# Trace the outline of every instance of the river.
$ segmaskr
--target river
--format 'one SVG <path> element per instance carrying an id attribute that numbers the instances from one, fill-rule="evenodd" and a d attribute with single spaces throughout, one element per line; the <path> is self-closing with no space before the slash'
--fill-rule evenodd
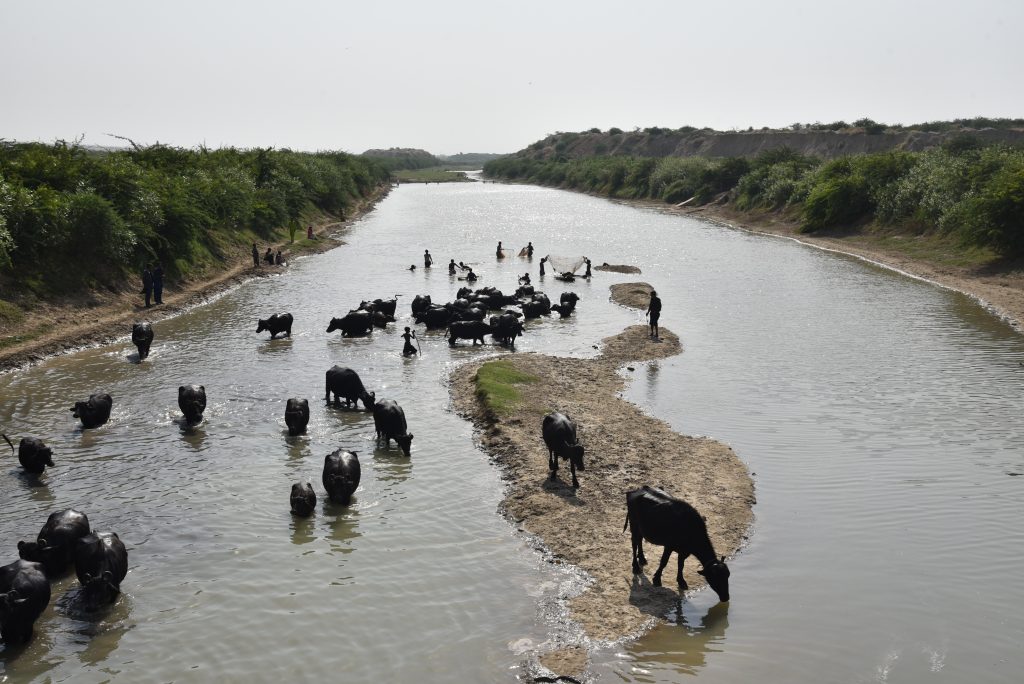
<path id="1" fill-rule="evenodd" d="M 347 681 L 503 681 L 520 674 L 524 651 L 543 647 L 560 628 L 550 618 L 574 576 L 552 565 L 497 512 L 503 493 L 499 474 L 473 442 L 472 427 L 450 411 L 446 379 L 455 365 L 499 349 L 448 346 L 439 333 L 420 334 L 422 357 L 404 360 L 400 335 L 415 293 L 451 300 L 458 285 L 444 267 L 450 257 L 472 263 L 484 284 L 512 291 L 517 274 L 538 269 L 520 258 L 494 261 L 496 241 L 517 249 L 532 239 L 538 254 L 589 255 L 594 263 L 635 263 L 642 276 L 603 273 L 568 286 L 548 279 L 541 286 L 552 295 L 571 289 L 582 297 L 573 319 L 532 322 L 516 350 L 589 357 L 598 341 L 643 318 L 607 300 L 610 283 L 641 279 L 655 284 L 665 304 L 662 323 L 680 335 L 686 352 L 669 360 L 638 366 L 626 396 L 683 433 L 708 435 L 730 444 L 755 474 L 758 500 L 750 543 L 730 564 L 732 601 L 718 606 L 708 590 L 682 601 L 670 623 L 631 643 L 597 646 L 590 670 L 601 681 L 934 682 L 1017 682 L 1024 659 L 1024 574 L 1019 571 L 1024 474 L 1024 337 L 966 297 L 871 265 L 792 243 L 553 189 L 476 183 L 402 186 L 341 236 L 348 245 L 294 262 L 278 276 L 251 282 L 175 319 L 158 322 L 152 355 L 140 365 L 129 342 L 84 350 L 0 377 L 0 424 L 10 437 L 39 436 L 53 448 L 56 466 L 35 483 L 9 457 L 0 475 L 0 535 L 13 561 L 16 541 L 33 537 L 50 512 L 72 506 L 87 513 L 94 528 L 116 530 L 129 547 L 130 570 L 117 605 L 98 615 L 77 611 L 73 577 L 59 581 L 30 646 L 0 651 L 4 681 L 186 681 L 342 677 Z M 326 407 L 323 373 L 334 364 L 353 367 L 378 397 L 399 400 L 415 435 L 411 459 L 374 445 L 372 415 Z M 367 299 L 399 294 L 399 322 L 364 339 L 325 334 L 328 321 Z M 320 477 L 324 455 L 339 446 L 360 451 L 362 484 L 349 508 L 326 503 Z M 108 391 L 115 401 L 111 423 L 95 430 L 78 430 L 67 408 L 94 391 Z M 175 388 L 204 383 L 210 402 L 199 428 L 181 427 Z M 289 485 L 299 479 L 312 481 L 321 501 L 309 520 L 293 519 L 288 506 Z M 308 436 L 289 438 L 282 422 L 286 398 L 309 397 L 312 414 Z M 256 319 L 281 310 L 296 317 L 291 340 L 255 334 Z M 425 247 L 438 263 L 428 272 L 421 267 Z"/>

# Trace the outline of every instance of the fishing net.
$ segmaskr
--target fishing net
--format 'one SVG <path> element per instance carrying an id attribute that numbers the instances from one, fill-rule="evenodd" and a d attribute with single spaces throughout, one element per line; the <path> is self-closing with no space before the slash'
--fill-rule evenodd
<path id="1" fill-rule="evenodd" d="M 553 271 L 560 274 L 568 272 L 573 273 L 582 267 L 585 262 L 584 257 L 566 257 L 562 256 L 548 255 L 546 259 L 549 266 Z"/>

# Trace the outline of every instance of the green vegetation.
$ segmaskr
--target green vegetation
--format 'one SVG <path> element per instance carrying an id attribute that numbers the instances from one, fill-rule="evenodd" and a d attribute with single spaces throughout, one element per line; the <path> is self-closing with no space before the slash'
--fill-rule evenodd
<path id="1" fill-rule="evenodd" d="M 457 182 L 471 182 L 464 172 L 444 169 L 432 168 L 434 169 L 399 170 L 393 171 L 393 175 L 399 182 L 416 183 L 427 183 L 434 182 L 438 183 Z"/>
<path id="2" fill-rule="evenodd" d="M 0 143 L 0 279 L 24 295 L 45 296 L 86 289 L 119 288 L 130 273 L 133 287 L 142 264 L 160 259 L 171 280 L 222 263 L 228 254 L 237 254 L 249 242 L 264 241 L 286 226 L 296 227 L 302 218 L 316 212 L 340 214 L 388 180 L 388 171 L 373 161 L 338 152 L 300 153 L 287 150 L 183 149 L 157 145 L 110 152 L 89 151 L 75 144 Z"/>
<path id="3" fill-rule="evenodd" d="M 370 159 L 390 171 L 406 169 L 421 169 L 440 166 L 442 162 L 438 158 L 422 149 L 404 148 L 391 148 L 386 150 L 380 149 L 373 149 L 365 151 L 362 156 Z"/>
<path id="4" fill-rule="evenodd" d="M 662 157 L 595 156 L 577 159 L 536 159 L 515 155 L 488 163 L 483 171 L 489 176 L 568 188 L 620 198 L 661 200 L 672 204 L 688 200 L 691 206 L 723 201 L 740 210 L 787 210 L 800 218 L 803 232 L 871 224 L 898 228 L 917 234 L 932 234 L 965 250 L 990 250 L 1001 257 L 1024 257 L 1024 149 L 999 144 L 986 146 L 966 135 L 950 137 L 944 146 L 917 153 L 894 151 L 837 158 L 826 162 L 784 149 L 770 150 L 753 159 L 736 158 Z"/>
<path id="5" fill-rule="evenodd" d="M 474 377 L 476 385 L 476 395 L 488 409 L 499 415 L 507 415 L 520 405 L 522 399 L 521 391 L 515 386 L 519 384 L 538 382 L 540 378 L 517 370 L 509 361 L 498 360 L 485 363 L 479 369 Z"/>

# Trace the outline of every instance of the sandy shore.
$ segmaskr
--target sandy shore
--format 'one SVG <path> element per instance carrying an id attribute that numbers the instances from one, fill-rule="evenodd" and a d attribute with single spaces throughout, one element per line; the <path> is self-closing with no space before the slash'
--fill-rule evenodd
<path id="1" fill-rule="evenodd" d="M 540 382 L 518 385 L 524 400 L 510 415 L 498 416 L 486 408 L 476 396 L 475 376 L 482 362 L 463 366 L 453 372 L 451 390 L 457 412 L 475 421 L 483 447 L 501 469 L 509 485 L 501 510 L 514 524 L 543 541 L 555 561 L 567 562 L 583 570 L 591 580 L 584 590 L 567 601 L 568 621 L 578 623 L 578 636 L 534 655 L 543 666 L 560 675 L 577 675 L 585 668 L 588 646 L 639 635 L 663 617 L 680 600 L 673 581 L 658 589 L 649 583 L 650 566 L 642 579 L 632 577 L 630 535 L 623 533 L 626 491 L 649 483 L 686 498 L 707 518 L 710 536 L 718 554 L 730 556 L 741 546 L 752 519 L 753 483 L 745 466 L 729 447 L 711 439 L 682 436 L 618 396 L 626 382 L 616 371 L 626 363 L 662 359 L 681 352 L 678 336 L 663 328 L 661 343 L 650 340 L 647 326 L 634 326 L 603 341 L 601 355 L 594 359 L 571 359 L 529 353 L 501 357 L 522 372 L 542 378 Z M 580 439 L 587 450 L 579 490 L 571 487 L 566 466 L 555 481 L 548 480 L 547 452 L 540 435 L 541 419 L 549 410 L 560 410 L 576 420 Z M 704 586 L 703 578 L 695 573 L 701 564 L 690 558 L 685 575 L 692 590 Z"/>
<path id="2" fill-rule="evenodd" d="M 44 326 L 51 330 L 43 334 L 0 350 L 0 371 L 9 370 L 40 361 L 48 356 L 70 352 L 86 346 L 104 344 L 130 334 L 132 322 L 143 320 L 154 322 L 170 318 L 207 301 L 211 298 L 248 280 L 280 274 L 285 267 L 265 266 L 254 270 L 250 253 L 246 250 L 221 268 L 199 279 L 165 287 L 162 305 L 146 309 L 134 286 L 118 293 L 90 294 L 85 297 L 54 304 L 39 304 L 28 314 L 20 326 L 2 329 L 3 337 L 25 334 Z M 304 243 L 300 248 L 285 242 L 273 246 L 289 252 L 291 256 L 326 251 L 345 243 L 328 236 L 334 231 L 352 223 L 370 211 L 391 189 L 385 184 L 376 194 L 350 209 L 347 220 L 339 221 L 326 216 L 313 224 L 318 240 Z M 261 251 L 270 245 L 261 243 Z"/>

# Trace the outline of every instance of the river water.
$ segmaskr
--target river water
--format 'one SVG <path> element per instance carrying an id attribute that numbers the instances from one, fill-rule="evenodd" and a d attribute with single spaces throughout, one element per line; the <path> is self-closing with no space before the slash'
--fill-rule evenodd
<path id="1" fill-rule="evenodd" d="M 633 263 L 644 269 L 641 277 L 598 272 L 591 282 L 542 284 L 549 293 L 579 292 L 578 316 L 532 322 L 517 349 L 588 357 L 599 340 L 643 318 L 608 301 L 608 285 L 639 278 L 655 284 L 665 303 L 662 323 L 682 337 L 684 355 L 636 368 L 627 397 L 683 433 L 708 435 L 729 443 L 755 474 L 758 499 L 750 544 L 733 560 L 730 604 L 703 590 L 681 602 L 668 623 L 636 642 L 598 647 L 590 672 L 601 681 L 836 682 L 1017 682 L 1024 662 L 1024 573 L 1020 572 L 1024 458 L 1024 337 L 963 295 L 816 249 L 562 191 L 499 184 L 403 185 L 342 236 L 347 246 L 293 262 L 280 276 L 248 283 L 205 306 L 155 325 L 154 351 L 140 366 L 128 341 L 83 351 L 0 377 L 0 424 L 10 437 L 39 436 L 52 446 L 57 466 L 35 483 L 8 456 L 0 473 L 0 534 L 11 562 L 17 540 L 34 536 L 50 512 L 72 506 L 87 512 L 94 528 L 116 530 L 130 549 L 130 570 L 117 605 L 98 615 L 77 611 L 73 578 L 59 581 L 30 646 L 0 651 L 3 681 L 182 681 L 341 678 L 347 681 L 505 681 L 521 674 L 522 653 L 553 638 L 550 614 L 574 577 L 550 564 L 496 512 L 503 492 L 499 474 L 473 442 L 472 427 L 450 411 L 446 378 L 455 365 L 500 350 L 447 345 L 439 333 L 421 334 L 422 357 L 404 360 L 399 335 L 415 293 L 447 302 L 458 286 L 444 267 L 450 257 L 474 264 L 483 284 L 513 290 L 516 275 L 538 266 L 517 258 L 495 263 L 496 241 L 517 249 L 532 239 L 539 254 L 588 255 L 594 262 Z M 411 459 L 374 445 L 372 415 L 326 407 L 323 373 L 334 364 L 353 367 L 378 397 L 400 401 L 415 437 Z M 400 295 L 398 324 L 356 340 L 325 334 L 328 321 L 367 298 Z M 339 446 L 359 451 L 364 477 L 351 507 L 327 504 L 320 481 L 323 456 Z M 97 430 L 79 431 L 67 408 L 94 391 L 108 391 L 116 402 L 111 422 Z M 205 384 L 209 400 L 205 422 L 192 430 L 181 426 L 175 388 L 186 383 Z M 322 502 L 308 521 L 289 514 L 289 485 L 299 479 L 312 481 Z M 309 397 L 312 415 L 308 436 L 288 438 L 282 418 L 286 398 Z M 291 340 L 255 335 L 256 319 L 281 310 L 296 316 Z M 438 263 L 430 272 L 421 267 L 425 247 Z"/>

